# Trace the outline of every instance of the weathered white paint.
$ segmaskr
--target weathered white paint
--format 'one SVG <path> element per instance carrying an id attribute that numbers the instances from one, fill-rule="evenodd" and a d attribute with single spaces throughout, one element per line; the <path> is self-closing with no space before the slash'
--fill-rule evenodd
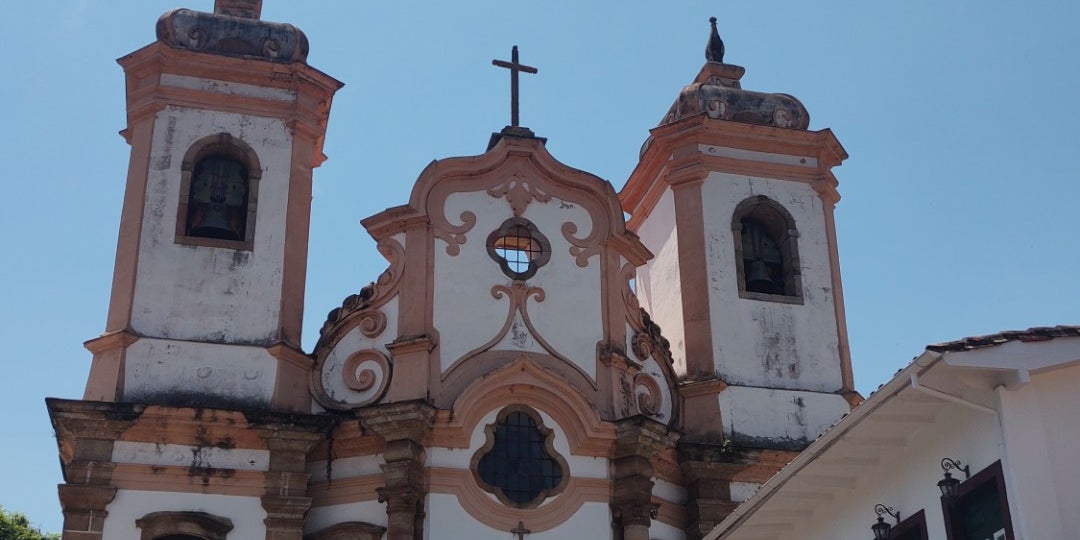
<path id="1" fill-rule="evenodd" d="M 729 386 L 718 395 L 725 436 L 740 442 L 758 439 L 800 441 L 812 441 L 850 410 L 850 406 L 841 395 L 765 388 Z"/>
<path id="2" fill-rule="evenodd" d="M 825 210 L 817 193 L 806 183 L 757 178 L 712 172 L 702 187 L 709 287 L 710 314 L 712 325 L 714 358 L 718 374 L 729 384 L 833 392 L 840 390 L 842 384 L 828 239 L 824 220 Z M 747 197 L 765 195 L 784 206 L 794 219 L 799 234 L 798 245 L 802 276 L 803 304 L 797 305 L 739 298 L 732 226 L 732 216 L 737 205 Z"/>
<path id="3" fill-rule="evenodd" d="M 334 479 L 348 478 L 360 476 L 383 474 L 381 467 L 385 462 L 381 454 L 358 456 L 334 459 L 331 463 L 331 473 Z M 311 482 L 327 481 L 327 460 L 307 461 L 307 471 L 311 476 Z"/>
<path id="4" fill-rule="evenodd" d="M 748 482 L 731 482 L 729 486 L 730 492 L 731 500 L 735 502 L 742 502 L 750 498 L 757 490 L 761 484 Z"/>
<path id="5" fill-rule="evenodd" d="M 284 246 L 284 233 L 292 139 L 290 131 L 282 120 L 173 106 L 168 106 L 157 114 L 152 138 L 131 328 L 140 335 L 184 340 L 241 343 L 269 343 L 276 339 L 279 324 Z M 174 243 L 181 181 L 181 162 L 188 148 L 198 139 L 226 132 L 244 141 L 257 153 L 263 169 L 259 187 L 254 246 L 250 251 L 183 245 Z"/>
<path id="6" fill-rule="evenodd" d="M 230 519 L 234 526 L 228 538 L 247 539 L 264 538 L 265 528 L 263 521 L 267 515 L 261 504 L 259 497 L 247 497 L 194 493 L 143 491 L 120 489 L 107 508 L 108 515 L 105 520 L 102 537 L 111 540 L 140 540 L 141 530 L 135 526 L 135 521 L 152 512 L 167 511 L 186 511 L 203 512 Z"/>
<path id="7" fill-rule="evenodd" d="M 287 89 L 266 87 L 241 83 L 166 73 L 162 73 L 160 79 L 161 85 L 196 90 L 275 101 L 292 102 L 296 100 L 296 91 Z"/>
<path id="8" fill-rule="evenodd" d="M 526 331 L 522 320 L 516 330 L 521 338 L 515 339 L 511 334 L 495 349 L 543 352 L 539 339 L 545 340 L 557 355 L 561 355 L 595 379 L 596 343 L 603 338 L 599 257 L 590 258 L 587 268 L 578 267 L 561 232 L 564 223 L 571 222 L 578 226 L 578 238 L 587 235 L 592 227 L 588 213 L 574 204 L 553 198 L 548 202 L 533 201 L 522 216 L 531 221 L 550 242 L 552 251 L 549 262 L 527 281 L 528 286 L 541 288 L 546 292 L 543 301 L 530 297 L 525 305 L 538 336 Z M 509 286 L 512 282 L 489 256 L 486 249 L 487 236 L 513 215 L 508 202 L 479 191 L 454 194 L 448 197 L 444 211 L 451 223 L 460 223 L 458 216 L 467 211 L 476 215 L 476 225 L 468 232 L 457 256 L 448 255 L 446 242 L 439 240 L 435 243 L 434 322 L 440 333 L 440 361 L 443 371 L 467 353 L 495 338 L 509 317 L 509 298 L 494 298 L 492 288 L 496 285 Z"/>
<path id="9" fill-rule="evenodd" d="M 661 397 L 659 415 L 654 418 L 659 421 L 665 423 L 670 422 L 672 415 L 672 399 L 671 392 L 664 374 L 655 358 L 649 357 L 643 364 L 642 371 L 654 378 L 659 385 Z"/>
<path id="10" fill-rule="evenodd" d="M 375 382 L 368 390 L 358 391 L 346 386 L 342 373 L 346 361 L 355 353 L 362 350 L 376 350 L 389 358 L 393 357 L 385 346 L 397 337 L 399 300 L 396 296 L 379 309 L 386 317 L 386 329 L 374 338 L 364 336 L 359 327 L 352 328 L 336 343 L 324 362 L 320 376 L 324 390 L 332 399 L 351 404 L 361 404 L 373 399 L 382 386 L 383 380 L 392 374 L 386 373 L 374 362 L 365 362 L 357 366 L 358 370 L 370 369 L 376 376 Z"/>
<path id="11" fill-rule="evenodd" d="M 467 470 L 471 469 L 471 461 L 476 452 L 484 445 L 487 439 L 485 431 L 486 426 L 494 424 L 501 409 L 497 409 L 488 412 L 473 428 L 470 436 L 469 449 L 430 447 L 426 449 L 428 466 L 453 468 Z M 570 451 L 564 429 L 545 411 L 537 410 L 545 427 L 553 430 L 553 449 L 565 459 L 571 476 L 593 478 L 609 478 L 608 460 L 604 458 L 574 455 Z"/>
<path id="12" fill-rule="evenodd" d="M 662 499 L 679 504 L 684 504 L 688 501 L 686 489 L 673 483 L 654 477 L 653 478 L 654 485 L 653 488 L 653 495 Z"/>
<path id="13" fill-rule="evenodd" d="M 147 338 L 141 338 L 128 348 L 124 384 L 124 400 L 136 402 L 144 402 L 154 396 L 162 397 L 168 395 L 202 397 L 216 396 L 235 402 L 247 402 L 251 404 L 268 404 L 273 394 L 277 373 L 277 361 L 266 349 L 243 346 Z"/>
<path id="14" fill-rule="evenodd" d="M 676 373 L 686 373 L 686 366 L 680 272 L 678 252 L 678 238 L 675 219 L 674 199 L 671 190 L 666 188 L 652 212 L 637 231 L 641 242 L 656 256 L 645 265 L 638 268 L 635 283 L 640 304 L 662 328 L 664 336 L 669 339 Z"/>
<path id="15" fill-rule="evenodd" d="M 225 469 L 265 471 L 269 469 L 269 450 L 206 447 L 172 444 L 160 444 L 126 441 L 116 441 L 113 446 L 112 462 L 119 463 Z"/>
<path id="16" fill-rule="evenodd" d="M 520 315 L 515 314 L 510 329 L 503 339 L 496 344 L 492 349 L 499 350 L 506 350 L 532 352 L 547 354 L 546 349 L 535 339 Z"/>
<path id="17" fill-rule="evenodd" d="M 812 168 L 816 168 L 818 163 L 817 158 L 810 156 L 803 156 L 780 154 L 754 151 L 736 148 L 701 144 L 698 150 L 707 155 L 740 159 L 775 164 L 791 165 Z"/>
<path id="18" fill-rule="evenodd" d="M 387 517 L 385 505 L 376 501 L 359 502 L 327 506 L 315 506 L 310 509 L 305 520 L 304 527 L 305 535 L 313 534 L 338 523 L 347 522 L 364 522 L 384 527 L 387 527 Z"/>
<path id="19" fill-rule="evenodd" d="M 650 524 L 649 535 L 651 540 L 685 540 L 685 531 L 654 519 Z"/>
<path id="20" fill-rule="evenodd" d="M 491 540 L 509 540 L 515 538 L 508 530 L 504 531 L 495 530 L 479 522 L 462 509 L 455 496 L 447 494 L 429 494 L 427 499 L 424 533 L 425 538 L 431 540 L 454 539 Z M 610 512 L 607 503 L 587 502 L 565 522 L 552 529 L 527 535 L 528 540 L 601 539 L 611 537 Z"/>

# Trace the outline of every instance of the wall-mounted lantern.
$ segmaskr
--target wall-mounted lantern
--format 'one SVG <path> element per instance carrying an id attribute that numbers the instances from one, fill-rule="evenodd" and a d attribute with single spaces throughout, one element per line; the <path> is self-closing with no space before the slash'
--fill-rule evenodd
<path id="1" fill-rule="evenodd" d="M 960 480 L 952 477 L 949 471 L 953 469 L 964 472 L 965 476 L 965 480 L 970 478 L 970 466 L 963 465 L 960 461 L 949 458 L 943 458 L 941 461 L 941 466 L 944 472 L 944 478 L 937 483 L 943 498 L 950 504 L 956 500 L 958 492 L 958 488 L 961 482 Z"/>
<path id="2" fill-rule="evenodd" d="M 895 518 L 897 525 L 900 521 L 900 515 L 898 511 L 891 507 L 886 506 L 882 504 L 876 504 L 874 510 L 877 515 L 877 522 L 871 527 L 875 540 L 888 540 L 892 527 L 889 523 L 885 522 L 884 515 L 888 515 Z"/>

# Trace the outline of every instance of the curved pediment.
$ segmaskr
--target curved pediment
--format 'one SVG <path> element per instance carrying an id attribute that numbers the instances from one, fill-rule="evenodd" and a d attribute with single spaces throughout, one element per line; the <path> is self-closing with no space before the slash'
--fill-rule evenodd
<path id="1" fill-rule="evenodd" d="M 548 152 L 542 140 L 537 138 L 504 136 L 486 153 L 478 156 L 456 157 L 433 161 L 422 171 L 413 188 L 408 205 L 392 208 L 363 220 L 363 224 L 372 236 L 379 239 L 402 230 L 409 224 L 426 217 L 430 219 L 439 237 L 451 245 L 459 241 L 475 219 L 475 214 L 441 215 L 441 211 L 447 197 L 454 193 L 485 191 L 492 197 L 504 199 L 514 214 L 519 216 L 525 213 L 531 203 L 548 203 L 552 197 L 582 205 L 589 211 L 596 228 L 578 242 L 591 245 L 603 239 L 614 241 L 617 249 L 636 264 L 642 264 L 652 256 L 632 233 L 627 232 L 620 201 L 612 185 L 599 177 L 561 163 Z"/>

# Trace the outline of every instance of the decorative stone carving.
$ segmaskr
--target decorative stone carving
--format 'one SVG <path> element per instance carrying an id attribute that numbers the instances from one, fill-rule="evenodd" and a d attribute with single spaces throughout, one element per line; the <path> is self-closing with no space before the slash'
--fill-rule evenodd
<path id="1" fill-rule="evenodd" d="M 514 216 L 519 217 L 523 214 L 529 204 L 534 200 L 543 203 L 549 202 L 551 197 L 534 184 L 527 182 L 524 172 L 516 171 L 501 183 L 488 189 L 487 193 L 491 196 L 497 198 L 505 197 L 513 212 Z"/>
<path id="2" fill-rule="evenodd" d="M 293 25 L 267 22 L 252 18 L 235 17 L 222 14 L 197 12 L 187 9 L 176 9 L 163 14 L 157 22 L 157 39 L 174 48 L 228 56 L 251 57 L 280 63 L 305 62 L 308 52 L 308 41 L 303 32 Z"/>
<path id="3" fill-rule="evenodd" d="M 663 397 L 662 390 L 657 380 L 647 373 L 639 372 L 634 377 L 634 391 L 636 398 L 638 408 L 641 414 L 654 417 L 660 415 Z"/>

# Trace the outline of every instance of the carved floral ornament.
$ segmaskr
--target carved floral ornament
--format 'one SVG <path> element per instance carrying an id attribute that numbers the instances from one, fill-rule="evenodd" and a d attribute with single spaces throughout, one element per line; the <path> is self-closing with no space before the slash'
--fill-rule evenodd
<path id="1" fill-rule="evenodd" d="M 518 169 L 501 183 L 491 187 L 486 192 L 491 196 L 497 198 L 505 198 L 516 217 L 522 216 L 528 206 L 534 199 L 539 202 L 544 203 L 551 201 L 551 196 L 527 180 L 525 174 Z"/>

